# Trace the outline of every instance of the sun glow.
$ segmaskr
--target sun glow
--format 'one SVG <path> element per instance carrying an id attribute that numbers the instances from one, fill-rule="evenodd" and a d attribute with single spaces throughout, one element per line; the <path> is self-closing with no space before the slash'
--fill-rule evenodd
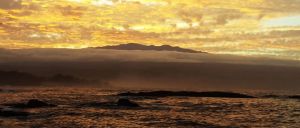
<path id="1" fill-rule="evenodd" d="M 299 35 L 300 29 L 300 1 L 288 0 L 284 1 L 276 0 L 272 2 L 265 0 L 247 0 L 242 2 L 237 0 L 220 1 L 216 0 L 207 1 L 201 0 L 187 0 L 183 1 L 175 0 L 59 0 L 55 1 L 47 0 L 34 0 L 12 1 L 0 1 L 0 46 L 4 48 L 45 47 L 53 47 L 78 48 L 100 46 L 111 44 L 117 44 L 134 42 L 137 43 L 158 45 L 163 44 L 172 45 L 215 53 L 223 52 L 228 53 L 238 51 L 243 52 L 264 47 L 269 48 L 279 48 L 285 51 L 300 49 L 300 45 L 295 45 L 300 39 Z"/>
<path id="2" fill-rule="evenodd" d="M 281 27 L 288 26 L 286 27 L 300 26 L 300 15 L 295 15 L 297 16 L 291 16 L 276 18 L 268 20 L 264 22 L 264 26 L 269 27 Z"/>

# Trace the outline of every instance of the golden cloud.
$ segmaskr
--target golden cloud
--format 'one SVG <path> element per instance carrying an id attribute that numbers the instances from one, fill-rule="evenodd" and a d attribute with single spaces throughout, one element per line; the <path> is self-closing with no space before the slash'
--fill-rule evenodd
<path id="1" fill-rule="evenodd" d="M 294 45 L 299 42 L 299 26 L 277 26 L 267 27 L 262 24 L 280 17 L 286 17 L 300 15 L 300 0 L 294 0 L 230 0 L 223 1 L 217 0 L 151 0 L 58 0 L 54 1 L 50 0 L 0 0 L 0 46 L 4 48 L 56 47 L 79 48 L 132 42 L 157 45 L 166 44 L 179 46 L 216 53 L 229 53 L 238 49 L 245 51 L 253 50 L 264 47 L 270 49 L 274 48 L 288 50 L 300 49 L 300 45 Z"/>

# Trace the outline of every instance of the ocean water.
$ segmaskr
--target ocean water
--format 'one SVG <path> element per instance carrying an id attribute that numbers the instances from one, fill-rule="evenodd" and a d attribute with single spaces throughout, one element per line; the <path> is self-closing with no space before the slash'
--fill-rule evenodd
<path id="1" fill-rule="evenodd" d="M 28 109 L 22 110 L 32 113 L 27 117 L 0 117 L 0 127 L 3 128 L 76 128 L 111 128 L 118 127 L 125 128 L 162 127 L 181 128 L 190 127 L 227 128 L 259 128 L 263 127 L 270 128 L 300 128 L 300 99 L 274 98 L 234 99 L 230 98 L 206 98 L 184 97 L 145 98 L 139 97 L 138 98 L 126 97 L 142 106 L 139 108 L 113 108 L 89 106 L 82 106 L 82 104 L 87 104 L 93 102 L 115 101 L 121 98 L 114 95 L 121 91 L 115 90 L 108 90 L 93 88 L 40 88 L 38 89 L 17 89 L 9 91 L 2 91 L 0 94 L 0 108 L 5 108 L 4 104 L 26 102 L 30 99 L 37 99 L 58 105 L 57 107 L 49 108 L 42 108 Z"/>

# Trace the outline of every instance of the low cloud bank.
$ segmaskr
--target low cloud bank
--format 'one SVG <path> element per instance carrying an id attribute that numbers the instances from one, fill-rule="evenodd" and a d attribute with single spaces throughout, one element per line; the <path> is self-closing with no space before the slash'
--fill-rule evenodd
<path id="1" fill-rule="evenodd" d="M 127 88 L 143 89 L 147 88 L 154 89 L 199 90 L 224 90 L 247 89 L 286 90 L 300 91 L 299 85 L 300 81 L 296 76 L 300 76 L 300 71 L 299 62 L 295 61 L 281 60 L 275 60 L 264 58 L 256 58 L 220 55 L 190 53 L 168 52 L 140 51 L 85 49 L 78 50 L 62 49 L 23 49 L 21 50 L 0 50 L 0 69 L 5 71 L 10 70 L 21 71 L 31 73 L 38 76 L 47 77 L 52 76 L 59 73 L 69 75 L 91 81 L 104 81 L 108 83 L 112 86 Z"/>

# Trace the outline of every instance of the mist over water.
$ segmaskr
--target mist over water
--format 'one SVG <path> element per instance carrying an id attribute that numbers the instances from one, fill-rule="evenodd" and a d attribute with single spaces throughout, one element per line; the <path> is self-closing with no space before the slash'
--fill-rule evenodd
<path id="1" fill-rule="evenodd" d="M 198 90 L 269 90 L 280 91 L 284 90 L 296 92 L 300 90 L 298 85 L 299 81 L 300 69 L 298 61 L 280 60 L 266 58 L 246 57 L 223 55 L 218 55 L 203 53 L 186 53 L 162 51 L 143 51 L 135 50 L 131 51 L 123 50 L 82 49 L 78 50 L 64 49 L 21 49 L 19 50 L 1 50 L 0 61 L 0 70 L 7 71 L 17 71 L 27 73 L 38 77 L 42 77 L 41 84 L 51 85 L 65 85 L 64 79 L 69 82 L 69 85 L 75 85 L 76 82 L 81 81 L 81 86 L 104 86 L 141 89 L 149 89 Z M 56 78 L 54 82 L 52 78 Z"/>

